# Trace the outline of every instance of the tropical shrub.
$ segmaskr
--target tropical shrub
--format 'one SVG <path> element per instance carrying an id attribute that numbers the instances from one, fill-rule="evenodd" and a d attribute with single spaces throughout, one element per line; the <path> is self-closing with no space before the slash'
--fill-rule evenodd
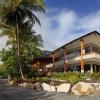
<path id="1" fill-rule="evenodd" d="M 60 72 L 61 73 L 53 73 L 51 78 L 61 80 L 65 80 L 70 83 L 72 83 L 77 82 L 80 78 L 80 74 L 79 73 L 75 73 L 69 72 L 65 74 Z"/>
<path id="2" fill-rule="evenodd" d="M 36 77 L 36 81 L 47 82 L 48 81 L 48 77 Z"/>
<path id="3" fill-rule="evenodd" d="M 61 80 L 65 80 L 66 82 L 73 83 L 80 81 L 87 80 L 85 79 L 89 78 L 93 80 L 100 80 L 100 72 L 91 74 L 87 75 L 89 74 L 74 73 L 76 72 L 71 73 L 73 72 L 67 72 L 66 74 L 62 72 L 59 73 L 55 72 L 57 73 L 52 73 L 51 78 Z"/>
<path id="4" fill-rule="evenodd" d="M 100 80 L 100 72 L 96 72 L 91 75 L 91 79 L 96 80 Z"/>

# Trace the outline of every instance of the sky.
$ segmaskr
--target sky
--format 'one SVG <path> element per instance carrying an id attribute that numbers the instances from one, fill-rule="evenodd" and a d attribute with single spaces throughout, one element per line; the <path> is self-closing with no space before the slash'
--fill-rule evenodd
<path id="1" fill-rule="evenodd" d="M 45 0 L 45 5 L 46 13 L 36 13 L 41 22 L 41 27 L 40 27 L 37 25 L 36 25 L 32 28 L 39 34 L 41 34 L 44 42 L 43 43 L 44 46 L 43 49 L 50 50 L 54 50 L 63 45 L 81 36 L 93 31 L 97 31 L 100 32 L 100 0 Z M 5 38 L 1 38 L 0 41 L 0 49 L 2 49 L 5 45 Z"/>

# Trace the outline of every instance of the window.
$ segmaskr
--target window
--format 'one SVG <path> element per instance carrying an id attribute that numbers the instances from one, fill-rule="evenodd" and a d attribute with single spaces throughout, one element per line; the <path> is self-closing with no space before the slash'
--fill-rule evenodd
<path id="1" fill-rule="evenodd" d="M 92 51 L 92 47 L 90 46 L 85 48 L 85 53 L 90 53 Z"/>

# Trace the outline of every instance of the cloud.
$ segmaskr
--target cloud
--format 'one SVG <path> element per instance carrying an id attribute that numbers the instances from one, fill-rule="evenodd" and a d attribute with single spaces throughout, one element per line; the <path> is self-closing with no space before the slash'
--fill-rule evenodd
<path id="1" fill-rule="evenodd" d="M 57 14 L 57 11 L 55 15 L 38 15 L 41 21 L 42 25 L 42 26 L 41 28 L 37 27 L 38 26 L 33 27 L 36 31 L 36 32 L 41 34 L 43 38 L 44 42 L 44 48 L 47 49 L 51 50 L 55 49 L 65 43 L 65 36 L 67 41 L 67 39 L 66 35 L 70 33 L 73 28 L 73 27 L 76 22 L 75 22 L 77 18 L 77 17 L 73 11 L 70 11 L 65 10 L 58 12 Z M 52 9 L 53 13 L 54 13 L 54 12 Z"/>
<path id="2" fill-rule="evenodd" d="M 89 32 L 96 30 L 99 31 L 100 29 L 100 11 L 99 11 L 92 13 L 91 12 L 88 14 L 82 17 L 81 17 L 74 11 L 70 11 L 65 9 L 63 10 L 52 9 L 50 10 L 49 8 L 50 14 L 51 15 L 47 14 L 43 15 L 38 15 L 41 21 L 42 25 L 42 27 L 41 28 L 34 26 L 36 27 L 33 27 L 36 31 L 42 35 L 44 42 L 44 49 L 54 50 L 55 49 L 76 38 L 78 38 L 78 37 L 88 33 Z"/>
<path id="3" fill-rule="evenodd" d="M 37 33 L 42 35 L 44 43 L 42 44 L 44 44 L 44 48 L 42 49 L 53 50 L 65 44 L 66 43 L 67 43 L 72 40 L 90 32 L 95 30 L 100 31 L 100 10 L 99 10 L 95 12 L 91 12 L 87 14 L 84 16 L 79 16 L 76 12 L 72 10 L 62 9 L 62 10 L 54 8 L 50 9 L 51 8 L 47 9 L 46 14 L 38 13 L 37 15 L 39 18 L 41 22 L 42 26 L 40 27 L 37 25 L 36 24 L 33 28 Z M 3 48 L 5 45 L 5 40 L 6 40 L 5 38 L 1 38 L 0 41 L 0 48 Z"/>
<path id="4" fill-rule="evenodd" d="M 80 26 L 79 29 L 88 30 L 100 30 L 100 11 L 98 11 L 94 13 L 91 13 L 81 19 L 80 18 L 79 25 Z"/>

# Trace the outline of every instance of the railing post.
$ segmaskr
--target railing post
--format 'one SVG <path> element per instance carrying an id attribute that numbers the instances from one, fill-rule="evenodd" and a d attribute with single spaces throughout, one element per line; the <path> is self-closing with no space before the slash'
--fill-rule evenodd
<path id="1" fill-rule="evenodd" d="M 90 64 L 91 74 L 93 74 L 93 64 Z"/>

